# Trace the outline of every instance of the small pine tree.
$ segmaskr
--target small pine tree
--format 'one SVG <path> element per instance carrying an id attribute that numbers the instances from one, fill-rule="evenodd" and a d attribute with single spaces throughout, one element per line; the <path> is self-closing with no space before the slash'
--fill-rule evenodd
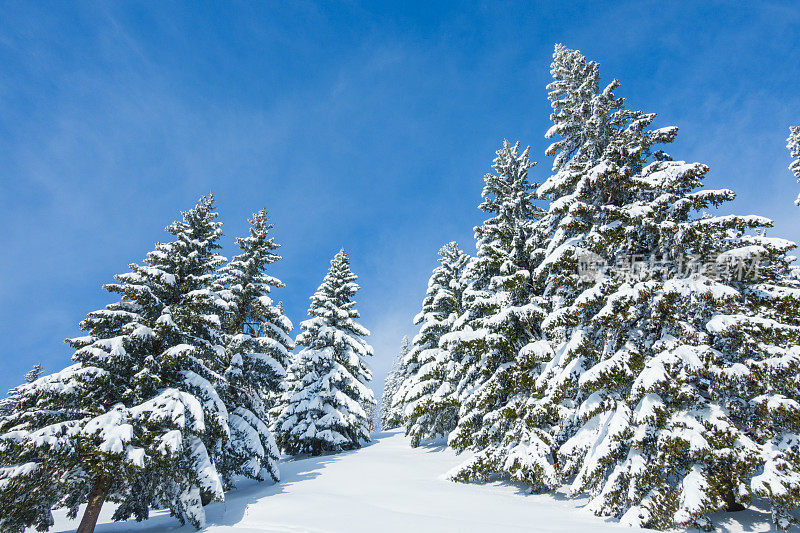
<path id="1" fill-rule="evenodd" d="M 17 403 L 18 397 L 20 391 L 16 387 L 9 390 L 6 397 L 0 400 L 0 419 L 10 415 L 14 412 Z M 25 383 L 30 384 L 37 380 L 43 374 L 43 368 L 41 364 L 37 363 L 24 376 Z"/>
<path id="2" fill-rule="evenodd" d="M 456 242 L 450 242 L 439 250 L 439 266 L 433 271 L 420 313 L 414 318 L 414 323 L 420 326 L 419 333 L 414 339 L 410 357 L 419 368 L 405 380 L 402 386 L 403 394 L 404 416 L 406 420 L 406 434 L 411 437 L 411 445 L 415 447 L 424 439 L 432 439 L 438 436 L 446 436 L 456 427 L 459 407 L 455 392 L 457 382 L 456 365 L 453 354 L 440 346 L 441 337 L 450 331 L 454 322 L 463 313 L 462 302 L 464 289 L 463 272 L 470 258 L 460 250 Z"/>
<path id="3" fill-rule="evenodd" d="M 322 283 L 312 297 L 309 312 L 311 318 L 301 323 L 301 331 L 296 343 L 304 348 L 295 356 L 287 374 L 287 391 L 284 397 L 284 406 L 276 422 L 278 444 L 289 454 L 309 453 L 313 455 L 357 448 L 369 439 L 370 422 L 363 406 L 375 404 L 374 396 L 368 386 L 372 373 L 365 359 L 373 354 L 373 349 L 364 339 L 370 332 L 356 321 L 360 317 L 353 298 L 358 290 L 357 277 L 350 269 L 349 257 L 341 249 L 331 261 L 331 266 Z"/>
<path id="4" fill-rule="evenodd" d="M 594 117 L 592 102 L 598 92 L 600 74 L 597 62 L 587 60 L 579 51 L 566 48 L 563 44 L 556 44 L 550 71 L 554 80 L 547 86 L 553 111 L 550 118 L 554 125 L 545 134 L 545 138 L 561 137 L 547 148 L 546 155 L 554 156 L 553 171 L 563 170 L 568 167 L 571 161 L 581 161 L 598 158 L 603 152 L 607 137 L 602 128 L 594 129 L 587 127 Z"/>
<path id="5" fill-rule="evenodd" d="M 53 522 L 50 509 L 64 505 L 73 518 L 82 502 L 89 502 L 78 530 L 82 533 L 93 531 L 101 507 L 106 499 L 119 504 L 113 519 L 147 518 L 149 505 L 167 506 L 181 522 L 187 520 L 199 528 L 205 523 L 200 494 L 223 499 L 222 484 L 207 451 L 220 446 L 228 435 L 227 412 L 213 385 L 219 377 L 212 369 L 219 359 L 219 317 L 214 313 L 219 299 L 208 287 L 222 259 L 216 252 L 221 229 L 213 209 L 213 197 L 207 197 L 167 229 L 175 238 L 173 242 L 158 244 L 141 265 L 133 264 L 129 273 L 116 276 L 118 282 L 105 287 L 121 296 L 121 300 L 89 314 L 80 326 L 89 335 L 67 341 L 75 348 L 72 366 L 19 387 L 19 400 L 13 416 L 0 420 L 0 523 L 5 531 L 33 525 L 44 532 Z"/>
<path id="6" fill-rule="evenodd" d="M 377 407 L 376 403 L 365 402 L 362 407 L 366 414 L 368 423 L 367 429 L 368 433 L 373 433 L 376 429 L 377 416 L 376 407 Z"/>
<path id="7" fill-rule="evenodd" d="M 292 329 L 292 324 L 270 297 L 271 288 L 285 286 L 279 279 L 264 273 L 267 266 L 282 258 L 274 252 L 280 247 L 269 234 L 273 227 L 264 209 L 253 215 L 248 236 L 237 238 L 236 243 L 242 252 L 220 269 L 214 288 L 229 305 L 224 317 L 225 341 L 227 364 L 223 372 L 226 379 L 220 382 L 220 393 L 229 412 L 230 438 L 223 449 L 219 464 L 225 488 L 231 487 L 233 476 L 240 475 L 259 480 L 269 477 L 275 481 L 279 480 L 278 463 L 278 452 L 270 426 L 269 411 L 280 396 L 293 342 L 289 335 Z"/>
<path id="8" fill-rule="evenodd" d="M 792 126 L 790 129 L 790 135 L 787 140 L 787 145 L 792 161 L 789 166 L 790 171 L 794 174 L 799 183 L 800 181 L 800 126 Z M 799 194 L 795 202 L 796 205 L 800 205 L 800 196 Z"/>
<path id="9" fill-rule="evenodd" d="M 411 349 L 410 342 L 407 336 L 403 336 L 400 350 L 393 363 L 392 368 L 387 376 L 381 401 L 381 430 L 388 430 L 400 427 L 404 424 L 404 419 L 402 402 L 398 400 L 398 391 L 405 375 L 403 361 Z"/>
<path id="10" fill-rule="evenodd" d="M 25 379 L 26 383 L 31 383 L 37 380 L 43 373 L 43 368 L 40 363 L 36 363 L 25 375 Z"/>

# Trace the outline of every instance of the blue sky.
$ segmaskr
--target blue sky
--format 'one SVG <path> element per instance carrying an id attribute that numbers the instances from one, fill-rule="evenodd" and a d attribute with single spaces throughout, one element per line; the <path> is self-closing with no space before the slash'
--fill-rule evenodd
<path id="1" fill-rule="evenodd" d="M 800 124 L 800 7 L 796 2 L 634 2 L 598 2 L 374 3 L 244 2 L 221 5 L 216 3 L 6 2 L 0 5 L 0 197 L 3 225 L 0 235 L 0 389 L 10 388 L 38 360 L 51 372 L 69 364 L 70 351 L 62 339 L 78 334 L 77 323 L 89 312 L 112 301 L 101 286 L 166 238 L 163 228 L 205 193 L 214 191 L 225 227 L 224 254 L 233 255 L 233 238 L 245 232 L 248 214 L 268 207 L 284 257 L 271 271 L 288 285 L 277 293 L 296 325 L 304 318 L 309 299 L 339 247 L 346 247 L 362 286 L 358 306 L 376 349 L 373 365 L 378 392 L 403 334 L 409 334 L 440 245 L 454 239 L 473 252 L 472 227 L 483 219 L 477 207 L 484 174 L 503 138 L 532 145 L 533 177 L 546 178 L 552 161 L 543 154 L 550 110 L 545 91 L 554 42 L 562 42 L 599 61 L 605 79 L 619 78 L 629 107 L 659 113 L 656 126 L 678 125 L 679 140 L 667 150 L 676 158 L 710 164 L 708 188 L 732 187 L 740 196 L 726 211 L 762 214 L 776 220 L 771 234 L 799 240 L 798 209 L 792 203 L 800 187 L 789 174 L 785 142 L 790 124 Z"/>

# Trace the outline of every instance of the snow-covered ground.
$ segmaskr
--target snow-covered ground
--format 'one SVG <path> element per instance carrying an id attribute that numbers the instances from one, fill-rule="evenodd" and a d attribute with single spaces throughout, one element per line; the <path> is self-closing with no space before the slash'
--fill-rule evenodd
<path id="1" fill-rule="evenodd" d="M 617 525 L 614 521 L 601 519 L 580 508 L 581 502 L 556 496 L 531 495 L 523 488 L 507 484 L 465 485 L 447 481 L 442 475 L 464 459 L 441 445 L 434 444 L 412 449 L 400 431 L 374 434 L 374 442 L 361 450 L 281 463 L 282 482 L 275 484 L 242 483 L 238 489 L 227 494 L 226 502 L 211 504 L 207 509 L 207 533 L 306 532 L 381 532 L 486 532 L 503 531 L 569 532 L 634 531 Z M 155 512 L 147 522 L 110 523 L 113 507 L 106 504 L 96 531 L 102 533 L 193 531 L 189 525 L 179 529 L 177 522 L 165 512 Z M 769 531 L 768 514 L 762 511 L 750 510 L 714 518 L 719 531 L 748 532 Z M 78 520 L 69 521 L 60 510 L 56 515 L 56 526 L 50 531 L 67 532 L 77 529 Z"/>

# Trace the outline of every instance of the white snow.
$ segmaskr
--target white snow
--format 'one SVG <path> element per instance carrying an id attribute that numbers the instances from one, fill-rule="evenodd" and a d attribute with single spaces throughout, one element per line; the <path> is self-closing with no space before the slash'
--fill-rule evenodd
<path id="1" fill-rule="evenodd" d="M 373 443 L 359 450 L 332 455 L 283 462 L 280 467 L 283 480 L 277 484 L 242 481 L 237 489 L 226 494 L 226 502 L 210 504 L 206 509 L 206 533 L 375 532 L 468 532 L 483 533 L 490 531 L 549 532 L 579 531 L 584 532 L 608 532 L 648 531 L 624 527 L 615 520 L 598 518 L 585 508 L 586 499 L 569 500 L 561 492 L 554 495 L 532 495 L 523 486 L 497 482 L 482 485 L 454 483 L 445 479 L 445 473 L 469 457 L 456 455 L 440 442 L 412 448 L 400 430 L 373 434 Z M 156 511 L 144 522 L 110 523 L 114 506 L 105 504 L 96 533 L 129 533 L 192 532 L 192 526 L 180 527 L 167 511 Z M 752 532 L 769 531 L 769 513 L 754 509 L 737 513 L 712 515 L 719 532 Z M 65 510 L 57 510 L 52 532 L 71 532 L 77 528 L 81 514 L 74 520 L 67 520 Z"/>

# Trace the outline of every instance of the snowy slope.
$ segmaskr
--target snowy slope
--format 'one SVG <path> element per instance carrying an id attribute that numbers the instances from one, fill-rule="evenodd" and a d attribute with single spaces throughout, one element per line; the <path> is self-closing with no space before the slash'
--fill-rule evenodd
<path id="1" fill-rule="evenodd" d="M 644 531 L 625 528 L 580 509 L 580 502 L 546 495 L 528 495 L 524 489 L 500 483 L 480 486 L 457 484 L 443 479 L 443 474 L 463 460 L 442 446 L 428 445 L 413 450 L 399 430 L 374 435 L 374 443 L 360 450 L 340 454 L 281 463 L 282 481 L 278 484 L 243 483 L 237 490 L 227 494 L 227 502 L 210 505 L 207 509 L 208 533 L 318 532 L 462 532 L 515 531 L 558 532 Z M 157 512 L 146 522 L 109 523 L 113 507 L 106 504 L 96 531 L 102 533 L 194 531 L 189 525 L 179 529 L 176 521 L 163 512 Z M 714 517 L 719 531 L 769 531 L 767 512 L 745 511 L 725 518 Z M 57 511 L 55 532 L 75 531 L 79 520 L 68 521 L 62 511 Z"/>

